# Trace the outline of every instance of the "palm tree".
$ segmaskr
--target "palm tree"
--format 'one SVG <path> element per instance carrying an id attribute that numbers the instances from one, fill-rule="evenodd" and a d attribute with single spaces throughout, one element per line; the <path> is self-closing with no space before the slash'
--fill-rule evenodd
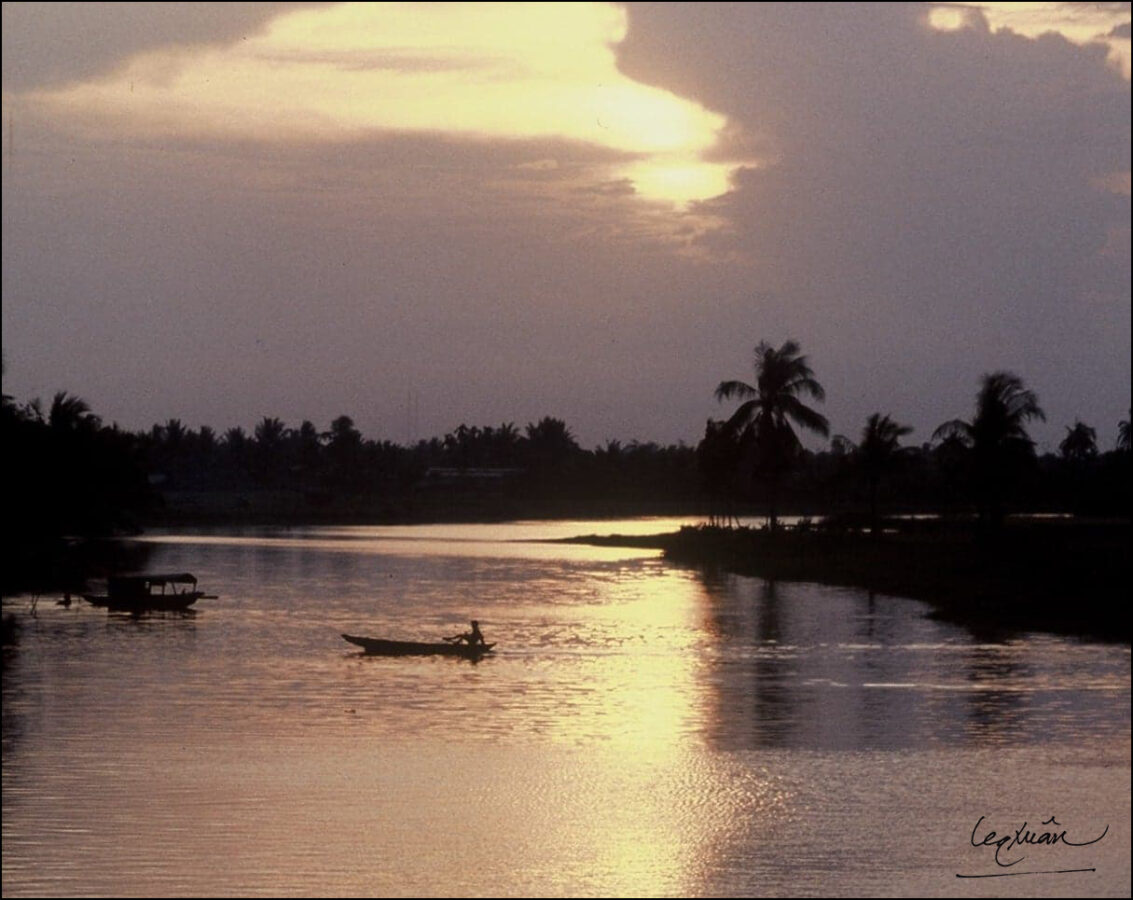
<path id="1" fill-rule="evenodd" d="M 505 422 L 494 430 L 490 428 L 484 429 L 490 442 L 490 455 L 493 465 L 502 467 L 515 466 L 518 457 L 522 438 L 517 426 L 512 422 Z"/>
<path id="2" fill-rule="evenodd" d="M 1117 450 L 1127 452 L 1131 449 L 1130 425 L 1130 421 L 1127 419 L 1119 422 L 1117 445 Z"/>
<path id="3" fill-rule="evenodd" d="M 256 468 L 255 475 L 258 480 L 267 485 L 275 486 L 285 466 L 283 454 L 287 429 L 283 421 L 275 417 L 265 417 L 255 426 L 254 435 L 253 456 Z"/>
<path id="4" fill-rule="evenodd" d="M 79 397 L 60 391 L 55 394 L 48 417 L 48 424 L 53 431 L 73 431 L 91 429 L 98 429 L 101 419 L 92 413 L 88 404 Z"/>
<path id="5" fill-rule="evenodd" d="M 1034 443 L 1027 434 L 1026 423 L 1033 419 L 1046 420 L 1035 393 L 1024 388 L 1022 380 L 1013 373 L 1001 371 L 983 375 L 977 399 L 976 415 L 972 421 L 952 420 L 939 426 L 934 433 L 933 439 L 957 439 L 971 451 L 974 486 L 980 509 L 981 522 L 985 525 L 998 526 L 1003 516 L 1003 497 L 1006 486 L 1022 465 L 1034 458 Z"/>
<path id="6" fill-rule="evenodd" d="M 577 441 L 564 421 L 546 415 L 537 423 L 529 423 L 525 429 L 527 448 L 537 466 L 553 467 L 563 464 L 580 450 Z"/>
<path id="7" fill-rule="evenodd" d="M 709 501 L 709 523 L 714 526 L 727 526 L 737 520 L 732 505 L 736 491 L 736 480 L 740 463 L 741 447 L 739 436 L 728 429 L 726 423 L 710 419 L 706 423 L 705 435 L 696 449 L 697 466 L 701 481 Z"/>
<path id="8" fill-rule="evenodd" d="M 1086 425 L 1080 421 L 1076 421 L 1074 427 L 1066 427 L 1067 435 L 1059 445 L 1059 450 L 1063 457 L 1068 461 L 1082 462 L 1097 456 L 1096 430 Z"/>
<path id="9" fill-rule="evenodd" d="M 763 341 L 754 350 L 755 386 L 739 381 L 722 381 L 714 393 L 718 402 L 736 397 L 744 400 L 724 426 L 732 433 L 741 434 L 751 443 L 754 455 L 754 473 L 764 476 L 769 488 L 769 524 L 772 531 L 777 529 L 777 505 L 779 481 L 803 448 L 791 423 L 826 437 L 830 433 L 827 419 L 801 401 L 801 395 L 823 402 L 825 393 L 795 341 L 788 340 L 778 349 Z"/>
<path id="10" fill-rule="evenodd" d="M 326 450 L 331 481 L 342 490 L 359 486 L 362 480 L 361 461 L 364 441 L 361 433 L 350 416 L 343 414 L 333 420 L 329 431 L 322 434 L 327 443 Z"/>
<path id="11" fill-rule="evenodd" d="M 303 420 L 299 428 L 293 432 L 291 436 L 297 468 L 307 486 L 310 486 L 320 467 L 322 445 L 320 441 L 320 435 L 315 425 L 309 420 Z"/>
<path id="12" fill-rule="evenodd" d="M 858 460 L 868 484 L 870 496 L 870 513 L 871 533 L 877 534 L 877 493 L 882 476 L 894 467 L 903 450 L 899 444 L 900 438 L 911 433 L 914 428 L 894 422 L 889 416 L 875 413 L 869 417 L 863 430 L 861 443 L 857 449 Z"/>

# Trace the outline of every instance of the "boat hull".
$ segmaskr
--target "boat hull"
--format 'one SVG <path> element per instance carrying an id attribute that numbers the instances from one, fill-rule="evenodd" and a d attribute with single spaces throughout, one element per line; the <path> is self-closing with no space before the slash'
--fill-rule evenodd
<path id="1" fill-rule="evenodd" d="M 368 654 L 390 656 L 453 656 L 467 658 L 479 658 L 491 652 L 495 644 L 488 644 L 473 646 L 460 643 L 437 643 L 397 641 L 342 634 L 346 641 L 360 647 Z"/>
<path id="2" fill-rule="evenodd" d="M 137 599 L 127 598 L 123 599 L 102 595 L 87 594 L 82 597 L 93 606 L 119 612 L 155 612 L 188 610 L 197 600 L 206 595 L 198 592 L 171 595 L 155 595 Z"/>

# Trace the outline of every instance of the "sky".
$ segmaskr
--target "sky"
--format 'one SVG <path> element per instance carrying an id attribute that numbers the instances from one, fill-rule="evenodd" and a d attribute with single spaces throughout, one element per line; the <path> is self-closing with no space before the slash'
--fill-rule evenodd
<path id="1" fill-rule="evenodd" d="M 753 347 L 796 339 L 825 389 L 830 432 L 856 439 L 874 411 L 915 427 L 909 442 L 924 443 L 944 420 L 971 417 L 981 374 L 1006 368 L 1036 392 L 1048 418 L 1030 429 L 1042 450 L 1053 450 L 1076 419 L 1096 428 L 1101 449 L 1111 449 L 1130 407 L 1130 3 L 880 4 L 3 3 L 2 311 L 4 391 L 23 401 L 64 390 L 82 397 L 104 421 L 137 431 L 176 417 L 187 427 L 251 428 L 266 415 L 323 428 L 345 413 L 368 438 L 404 443 L 469 426 L 563 418 L 584 448 L 634 440 L 696 444 L 708 420 L 732 413 L 712 395 L 721 380 L 753 380 Z"/>

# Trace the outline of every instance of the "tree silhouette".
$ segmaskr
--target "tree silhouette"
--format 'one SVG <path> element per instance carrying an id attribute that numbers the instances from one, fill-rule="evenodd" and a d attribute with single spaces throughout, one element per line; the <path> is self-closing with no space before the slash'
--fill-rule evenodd
<path id="1" fill-rule="evenodd" d="M 82 399 L 61 390 L 54 395 L 48 418 L 49 427 L 55 432 L 64 432 L 81 430 L 96 429 L 100 426 L 100 419 L 92 413 L 88 404 Z"/>
<path id="2" fill-rule="evenodd" d="M 560 465 L 580 450 L 575 438 L 563 420 L 546 416 L 537 423 L 529 423 L 525 429 L 528 448 L 536 465 L 545 466 Z"/>
<path id="3" fill-rule="evenodd" d="M 704 436 L 696 450 L 697 465 L 702 488 L 708 496 L 710 525 L 726 526 L 736 521 L 733 504 L 736 491 L 742 449 L 738 434 L 727 427 L 726 423 L 709 419 L 706 424 Z"/>
<path id="4" fill-rule="evenodd" d="M 863 429 L 861 442 L 856 451 L 858 462 L 869 487 L 870 515 L 870 532 L 876 535 L 878 522 L 877 509 L 877 494 L 882 477 L 894 468 L 903 452 L 899 440 L 913 431 L 912 427 L 898 424 L 888 416 L 874 413 L 868 419 Z"/>
<path id="5" fill-rule="evenodd" d="M 485 429 L 485 436 L 489 443 L 489 451 L 492 464 L 498 466 L 514 466 L 518 460 L 522 438 L 518 429 L 513 422 L 505 422 L 495 429 L 489 427 Z"/>
<path id="6" fill-rule="evenodd" d="M 794 340 L 788 340 L 778 349 L 763 341 L 754 350 L 755 386 L 739 381 L 723 381 L 718 386 L 714 394 L 718 401 L 741 397 L 744 401 L 724 426 L 735 434 L 741 434 L 751 447 L 754 474 L 766 481 L 769 491 L 769 520 L 771 531 L 776 530 L 778 490 L 781 479 L 803 450 L 791 423 L 826 437 L 830 431 L 826 418 L 803 403 L 800 397 L 805 396 L 821 401 L 825 399 L 825 391 L 815 378 L 806 358 L 799 355 L 799 346 Z"/>
<path id="7" fill-rule="evenodd" d="M 1080 421 L 1076 421 L 1073 427 L 1066 427 L 1067 435 L 1059 445 L 1059 451 L 1065 460 L 1075 462 L 1084 462 L 1097 456 L 1096 430 L 1086 425 Z"/>
<path id="8" fill-rule="evenodd" d="M 284 455 L 286 427 L 283 421 L 278 418 L 265 416 L 254 428 L 254 448 L 255 474 L 262 484 L 275 487 L 280 480 L 284 467 Z"/>
<path id="9" fill-rule="evenodd" d="M 1035 393 L 1024 388 L 1022 380 L 1012 372 L 1000 371 L 983 375 L 977 399 L 976 414 L 972 421 L 952 420 L 939 426 L 934 433 L 933 439 L 957 439 L 971 451 L 971 472 L 982 525 L 998 527 L 1002 520 L 1004 496 L 1008 486 L 1023 466 L 1034 459 L 1034 443 L 1027 434 L 1026 425 L 1032 419 L 1046 420 Z"/>
<path id="10" fill-rule="evenodd" d="M 295 465 L 302 485 L 308 489 L 312 486 L 313 481 L 319 473 L 322 447 L 319 433 L 315 425 L 310 420 L 304 420 L 296 431 L 291 435 L 295 459 Z"/>
<path id="11" fill-rule="evenodd" d="M 1119 421 L 1117 445 L 1117 450 L 1124 452 L 1129 452 L 1131 448 L 1130 421 L 1128 420 Z"/>
<path id="12" fill-rule="evenodd" d="M 24 542 L 68 536 L 101 536 L 111 534 L 115 529 L 135 527 L 134 515 L 149 502 L 148 484 L 141 464 L 139 439 L 114 427 L 106 428 L 82 398 L 61 391 L 55 394 L 46 416 L 38 399 L 20 407 L 10 398 L 4 405 L 4 414 L 0 422 L 7 464 L 5 533 L 13 547 Z"/>
<path id="13" fill-rule="evenodd" d="M 341 489 L 355 489 L 364 481 L 361 466 L 363 439 L 352 418 L 347 415 L 340 415 L 332 421 L 329 431 L 322 436 L 326 439 L 331 482 Z"/>

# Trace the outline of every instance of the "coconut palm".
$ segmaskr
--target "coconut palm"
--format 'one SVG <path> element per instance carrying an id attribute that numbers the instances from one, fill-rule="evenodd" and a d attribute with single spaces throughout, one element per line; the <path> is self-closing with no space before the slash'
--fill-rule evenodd
<path id="1" fill-rule="evenodd" d="M 723 381 L 718 386 L 714 394 L 718 401 L 739 398 L 744 400 L 724 426 L 733 434 L 742 434 L 752 447 L 755 474 L 762 476 L 768 484 L 770 505 L 769 520 L 772 532 L 777 528 L 777 498 L 779 481 L 803 449 L 792 423 L 826 437 L 830 433 L 826 418 L 805 404 L 799 397 L 809 397 L 822 402 L 825 397 L 824 389 L 815 378 L 806 357 L 799 355 L 800 347 L 794 340 L 788 340 L 778 349 L 763 341 L 754 350 L 755 386 L 739 381 Z"/>
<path id="2" fill-rule="evenodd" d="M 575 438 L 564 421 L 546 415 L 537 423 L 530 423 L 525 427 L 526 445 L 537 466 L 553 466 L 561 464 L 577 453 L 580 448 Z"/>
<path id="3" fill-rule="evenodd" d="M 362 461 L 364 445 L 363 437 L 350 416 L 340 415 L 332 421 L 329 432 L 322 434 L 327 443 L 326 454 L 329 464 L 331 481 L 342 489 L 357 488 L 362 482 Z"/>
<path id="4" fill-rule="evenodd" d="M 53 431 L 71 431 L 97 429 L 100 424 L 100 419 L 92 413 L 88 404 L 80 398 L 63 391 L 55 393 L 48 417 L 48 424 Z"/>
<path id="5" fill-rule="evenodd" d="M 870 497 L 870 513 L 871 533 L 877 533 L 877 495 L 880 482 L 883 476 L 894 467 L 903 451 L 899 443 L 900 439 L 914 431 L 912 427 L 896 423 L 887 415 L 875 413 L 869 417 L 863 430 L 861 442 L 857 449 L 858 461 L 868 485 Z"/>
<path id="6" fill-rule="evenodd" d="M 255 466 L 255 476 L 262 483 L 269 486 L 275 486 L 281 477 L 286 465 L 284 456 L 285 440 L 287 429 L 283 421 L 278 418 L 265 416 L 255 427 L 252 456 Z"/>
<path id="7" fill-rule="evenodd" d="M 1002 519 L 1004 489 L 1021 466 L 1034 457 L 1034 443 L 1027 434 L 1026 424 L 1033 419 L 1046 420 L 1035 393 L 1024 387 L 1021 379 L 1013 373 L 1000 371 L 983 375 L 977 399 L 976 414 L 972 421 L 952 420 L 939 426 L 934 433 L 933 439 L 957 439 L 972 452 L 972 472 L 981 520 L 985 525 L 997 526 Z"/>
<path id="8" fill-rule="evenodd" d="M 1066 427 L 1067 435 L 1059 445 L 1059 450 L 1064 459 L 1069 461 L 1082 462 L 1097 456 L 1096 430 L 1086 425 L 1080 421 L 1076 421 L 1074 427 Z"/>

